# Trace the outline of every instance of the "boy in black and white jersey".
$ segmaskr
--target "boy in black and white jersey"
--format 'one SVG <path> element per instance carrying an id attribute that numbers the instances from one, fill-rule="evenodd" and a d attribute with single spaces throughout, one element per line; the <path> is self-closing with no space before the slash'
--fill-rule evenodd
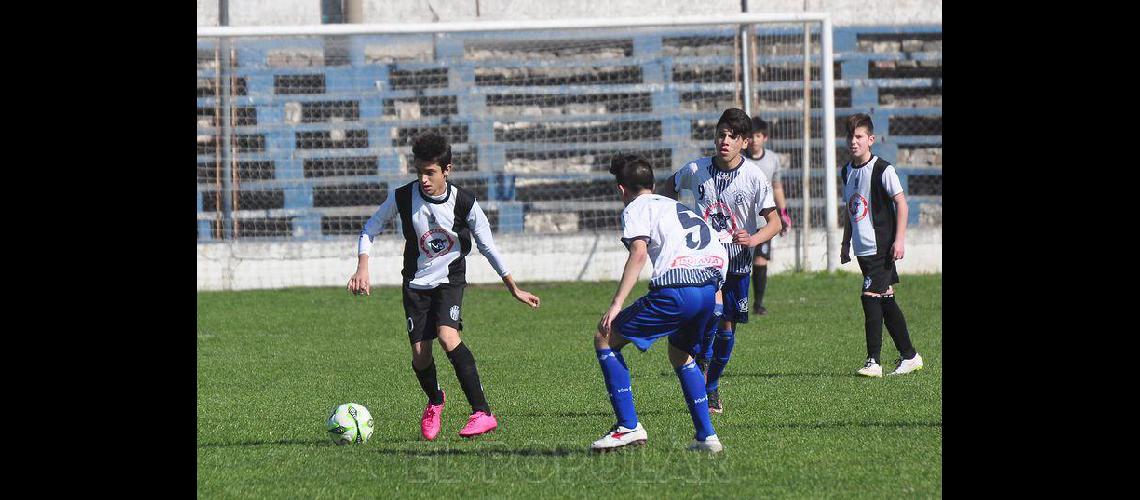
<path id="1" fill-rule="evenodd" d="M 923 368 L 923 361 L 912 345 L 905 319 L 895 300 L 893 284 L 900 282 L 894 263 L 904 257 L 908 208 L 904 192 L 894 167 L 889 162 L 871 154 L 871 147 L 875 141 L 873 122 L 867 114 L 860 113 L 850 117 L 847 122 L 847 136 L 852 160 L 842 168 L 843 199 L 847 208 L 841 250 L 841 263 L 849 263 L 852 244 L 864 278 L 861 299 L 865 317 L 865 329 L 868 357 L 858 374 L 865 376 L 882 377 L 882 369 L 880 360 L 882 329 L 884 322 L 900 354 L 897 367 L 890 375 L 906 374 Z"/>
<path id="2" fill-rule="evenodd" d="M 447 178 L 451 171 L 451 148 L 446 139 L 438 134 L 430 133 L 416 139 L 412 148 L 418 179 L 391 191 L 374 215 L 366 222 L 358 241 L 358 267 L 348 284 L 348 291 L 358 294 L 370 294 L 368 255 L 375 237 L 398 214 L 405 240 L 403 274 L 403 301 L 412 353 L 412 367 L 429 401 L 421 417 L 421 433 L 427 440 L 434 440 L 440 429 L 440 417 L 445 401 L 444 392 L 438 387 L 431 340 L 437 339 L 446 352 L 472 410 L 468 423 L 459 433 L 464 438 L 492 431 L 499 426 L 486 401 L 472 354 L 460 338 L 462 297 L 465 285 L 466 255 L 470 252 L 472 234 L 482 255 L 486 257 L 516 299 L 534 308 L 539 307 L 541 299 L 517 287 L 495 246 L 489 224 L 473 193 L 450 183 Z"/>

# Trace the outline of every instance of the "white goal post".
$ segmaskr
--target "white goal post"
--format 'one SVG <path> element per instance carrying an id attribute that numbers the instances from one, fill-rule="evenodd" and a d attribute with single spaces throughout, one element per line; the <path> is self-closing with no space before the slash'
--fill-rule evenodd
<path id="1" fill-rule="evenodd" d="M 771 122 L 769 146 L 782 159 L 784 189 L 797 227 L 777 243 L 776 269 L 837 269 L 839 252 L 835 80 L 831 17 L 825 13 L 752 14 L 429 23 L 197 28 L 197 204 L 198 290 L 210 290 L 343 285 L 355 267 L 355 236 L 389 189 L 410 181 L 410 140 L 426 130 L 442 133 L 453 143 L 454 182 L 474 190 L 490 216 L 498 245 L 519 281 L 619 279 L 624 255 L 618 233 L 621 206 L 605 166 L 613 154 L 636 151 L 650 159 L 659 182 L 690 159 L 711 154 L 714 123 L 725 108 L 740 107 Z M 402 237 L 391 227 L 378 240 L 373 256 L 374 284 L 399 284 Z M 472 283 L 499 281 L 488 265 L 473 262 L 468 267 Z"/>

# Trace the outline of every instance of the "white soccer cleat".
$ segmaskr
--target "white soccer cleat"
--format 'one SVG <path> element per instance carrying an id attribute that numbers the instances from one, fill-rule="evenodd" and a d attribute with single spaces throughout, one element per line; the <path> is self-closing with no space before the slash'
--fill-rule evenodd
<path id="1" fill-rule="evenodd" d="M 860 375 L 868 377 L 882 377 L 883 375 L 881 366 L 872 358 L 867 358 L 867 359 L 863 367 L 856 372 Z"/>
<path id="2" fill-rule="evenodd" d="M 694 439 L 687 449 L 691 451 L 703 451 L 713 453 L 717 453 L 723 451 L 723 446 L 719 440 L 718 436 L 716 434 L 709 436 L 704 440 L 700 440 Z"/>
<path id="3" fill-rule="evenodd" d="M 644 445 L 647 441 L 647 432 L 639 421 L 635 428 L 631 429 L 619 425 L 615 425 L 606 435 L 591 444 L 594 451 L 608 451 L 627 446 L 633 446 Z"/>
<path id="4" fill-rule="evenodd" d="M 899 360 L 897 368 L 888 375 L 900 375 L 920 370 L 923 368 L 923 359 L 917 352 L 914 357 L 908 360 Z"/>

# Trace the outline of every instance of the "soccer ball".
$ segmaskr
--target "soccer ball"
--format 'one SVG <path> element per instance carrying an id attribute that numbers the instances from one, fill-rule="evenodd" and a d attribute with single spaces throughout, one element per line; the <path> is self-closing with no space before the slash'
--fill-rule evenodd
<path id="1" fill-rule="evenodd" d="M 326 427 L 330 437 L 338 446 L 352 443 L 364 443 L 371 437 L 374 431 L 374 421 L 368 410 L 362 405 L 354 403 L 348 403 L 337 406 L 327 420 Z"/>

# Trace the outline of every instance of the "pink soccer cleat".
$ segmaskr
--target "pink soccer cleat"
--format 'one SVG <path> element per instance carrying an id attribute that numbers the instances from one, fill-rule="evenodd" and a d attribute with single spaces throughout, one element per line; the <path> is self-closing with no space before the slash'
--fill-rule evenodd
<path id="1" fill-rule="evenodd" d="M 494 430 L 498 427 L 497 419 L 491 414 L 482 411 L 478 411 L 471 415 L 465 427 L 458 433 L 462 437 L 470 437 L 490 432 Z"/>
<path id="2" fill-rule="evenodd" d="M 441 426 L 440 422 L 441 418 L 441 414 L 446 400 L 446 394 L 442 391 L 444 398 L 444 402 L 438 405 L 433 405 L 429 402 L 424 411 L 421 418 L 421 431 L 424 438 L 430 441 L 434 440 L 437 436 L 440 430 Z"/>

